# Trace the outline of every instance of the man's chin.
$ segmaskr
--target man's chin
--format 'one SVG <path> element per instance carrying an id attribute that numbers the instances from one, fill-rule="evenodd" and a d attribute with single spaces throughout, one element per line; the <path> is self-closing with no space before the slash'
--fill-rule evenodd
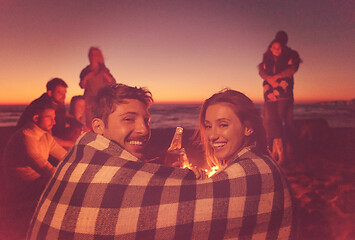
<path id="1" fill-rule="evenodd" d="M 54 100 L 53 102 L 58 105 L 65 105 L 65 104 L 64 100 L 63 102 Z"/>
<path id="2" fill-rule="evenodd" d="M 143 157 L 143 153 L 141 152 L 130 152 L 132 155 L 139 159 L 142 159 Z"/>
<path id="3" fill-rule="evenodd" d="M 132 146 L 128 148 L 125 149 L 129 152 L 134 156 L 138 158 L 139 159 L 141 159 L 143 157 L 144 153 L 144 147 L 146 146 L 142 146 L 136 147 L 137 146 Z"/>

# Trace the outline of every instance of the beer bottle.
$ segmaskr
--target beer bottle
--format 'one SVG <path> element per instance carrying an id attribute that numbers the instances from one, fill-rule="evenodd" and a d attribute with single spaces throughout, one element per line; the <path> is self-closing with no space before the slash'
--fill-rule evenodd
<path id="1" fill-rule="evenodd" d="M 185 168 L 190 166 L 188 160 L 185 150 L 182 147 L 182 140 L 183 128 L 181 127 L 176 127 L 176 129 L 172 140 L 170 146 L 166 152 L 165 165 L 172 166 L 176 166 L 177 162 L 178 163 L 180 167 Z"/>
<path id="2" fill-rule="evenodd" d="M 168 152 L 170 152 L 172 153 L 180 151 L 182 144 L 182 140 L 183 128 L 181 127 L 176 127 L 175 133 L 169 148 L 168 147 Z"/>

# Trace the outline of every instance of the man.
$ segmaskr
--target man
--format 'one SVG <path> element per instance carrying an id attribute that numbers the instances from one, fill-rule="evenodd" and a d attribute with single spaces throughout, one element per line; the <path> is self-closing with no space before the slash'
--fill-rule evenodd
<path id="1" fill-rule="evenodd" d="M 52 134 L 60 145 L 66 148 L 71 147 L 76 139 L 72 139 L 68 136 L 72 136 L 71 132 L 75 130 L 71 126 L 75 121 L 75 126 L 79 126 L 81 129 L 81 124 L 74 119 L 66 110 L 65 105 L 65 99 L 68 86 L 62 79 L 58 78 L 53 78 L 47 82 L 46 87 L 47 91 L 40 96 L 37 100 L 50 103 L 55 106 L 56 122 L 52 130 Z M 16 128 L 18 129 L 24 126 L 26 122 L 31 121 L 31 119 L 28 112 L 28 108 L 26 108 L 20 118 L 17 124 Z"/>
<path id="2" fill-rule="evenodd" d="M 230 193 L 229 185 L 243 189 L 243 180 L 237 181 L 235 177 L 223 173 L 213 178 L 197 181 L 192 170 L 162 166 L 157 164 L 142 162 L 143 150 L 150 136 L 148 107 L 152 101 L 150 92 L 142 88 L 131 87 L 121 84 L 104 87 L 99 91 L 93 109 L 94 118 L 92 122 L 93 131 L 82 135 L 63 161 L 40 201 L 28 231 L 28 239 L 93 239 L 97 238 L 118 239 L 219 239 L 236 236 L 241 226 L 244 205 L 237 203 L 245 198 L 238 199 L 238 193 Z M 263 233 L 274 226 L 263 225 L 263 221 L 269 221 L 268 214 L 257 219 L 260 223 L 255 231 Z M 285 229 L 281 237 L 289 235 L 289 226 L 285 223 L 291 219 L 284 219 L 283 222 L 276 221 L 276 227 Z M 244 222 L 253 224 L 257 216 L 251 216 Z M 281 210 L 274 217 L 283 216 Z M 249 231 L 245 234 L 255 234 Z"/>
<path id="3" fill-rule="evenodd" d="M 11 223 L 19 223 L 28 224 L 31 216 L 33 213 L 38 200 L 45 186 L 54 173 L 56 168 L 48 161 L 49 155 L 55 158 L 59 161 L 64 157 L 67 151 L 56 142 L 50 133 L 52 128 L 55 123 L 55 110 L 53 105 L 37 100 L 28 105 L 28 113 L 33 121 L 27 123 L 13 134 L 9 140 L 4 150 L 3 161 L 3 173 L 5 178 L 6 192 L 5 197 L 9 205 L 7 210 L 16 218 Z M 25 231 L 20 226 L 16 231 Z M 26 229 L 28 226 L 22 226 Z"/>

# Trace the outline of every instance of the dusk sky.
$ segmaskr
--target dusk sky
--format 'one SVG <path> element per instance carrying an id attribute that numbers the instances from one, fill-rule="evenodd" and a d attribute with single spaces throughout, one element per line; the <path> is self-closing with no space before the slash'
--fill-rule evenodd
<path id="1" fill-rule="evenodd" d="M 355 60 L 355 0 L 252 1 L 217 1 L 207 0 L 193 1 L 179 0 L 128 1 L 66 0 L 62 1 L 0 0 L 0 42 L 2 47 L 0 57 L 0 80 L 1 86 L 0 103 L 28 103 L 43 94 L 46 82 L 53 77 L 60 77 L 68 83 L 67 103 L 73 95 L 84 94 L 78 85 L 80 71 L 89 63 L 87 55 L 90 46 L 98 46 L 104 54 L 106 65 L 118 82 L 134 86 L 145 86 L 151 91 L 156 102 L 177 101 L 202 101 L 223 88 L 228 87 L 243 92 L 256 102 L 262 101 L 262 81 L 258 74 L 257 67 L 266 49 L 278 30 L 285 30 L 288 34 L 289 40 L 288 45 L 299 52 L 303 62 L 295 76 L 295 101 L 348 100 L 355 98 L 354 64 Z"/>

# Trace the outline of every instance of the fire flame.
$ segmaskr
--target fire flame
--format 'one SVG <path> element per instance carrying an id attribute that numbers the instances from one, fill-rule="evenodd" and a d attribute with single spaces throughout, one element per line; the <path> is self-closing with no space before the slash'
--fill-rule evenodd
<path id="1" fill-rule="evenodd" d="M 187 157 L 185 150 L 182 147 L 179 154 L 180 154 L 179 159 L 181 165 L 179 166 L 184 169 L 185 168 L 192 169 L 193 167 L 191 163 L 190 163 L 188 158 Z M 219 169 L 219 167 L 218 166 L 214 166 L 209 169 L 205 169 L 201 170 L 204 171 L 207 177 L 209 178 L 215 174 Z"/>
<path id="2" fill-rule="evenodd" d="M 181 168 L 184 168 L 182 169 L 186 168 L 191 169 L 192 167 L 192 165 L 188 162 L 184 161 L 182 164 Z"/>
<path id="3" fill-rule="evenodd" d="M 219 169 L 219 167 L 218 166 L 214 166 L 209 170 L 207 169 L 203 170 L 207 173 L 206 174 L 208 177 L 209 178 L 215 174 Z"/>

